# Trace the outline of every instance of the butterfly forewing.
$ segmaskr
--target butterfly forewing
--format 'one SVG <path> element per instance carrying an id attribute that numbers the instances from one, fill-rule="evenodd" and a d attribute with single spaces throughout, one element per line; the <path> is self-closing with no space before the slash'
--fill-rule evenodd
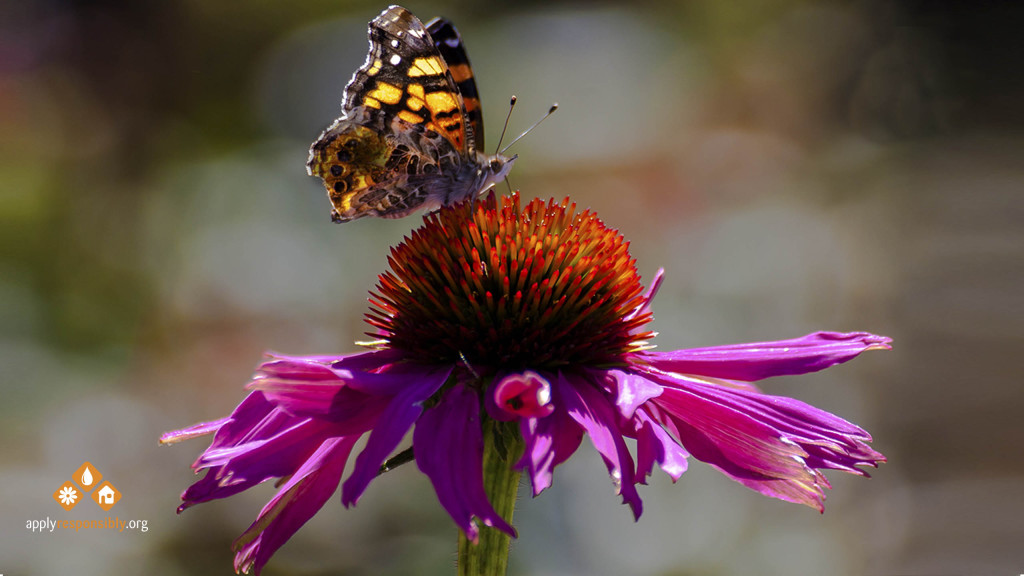
<path id="1" fill-rule="evenodd" d="M 360 106 L 378 110 L 381 129 L 389 129 L 396 118 L 403 122 L 442 134 L 457 150 L 466 151 L 467 141 L 463 107 L 457 88 L 446 63 L 428 31 L 418 19 L 404 8 L 393 6 L 373 20 L 369 25 L 370 51 L 365 64 L 356 72 L 345 91 L 343 109 L 348 110 Z"/>

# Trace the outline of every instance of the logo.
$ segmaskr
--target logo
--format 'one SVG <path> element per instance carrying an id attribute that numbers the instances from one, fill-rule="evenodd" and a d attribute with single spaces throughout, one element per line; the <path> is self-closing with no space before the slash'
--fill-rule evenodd
<path id="1" fill-rule="evenodd" d="M 70 511 L 77 504 L 81 497 L 81 494 L 73 483 L 67 480 L 54 494 L 54 498 L 61 506 L 66 511 Z"/>
<path id="2" fill-rule="evenodd" d="M 110 511 L 121 499 L 123 494 L 109 481 L 105 481 L 102 473 L 91 462 L 84 462 L 53 494 L 53 498 L 64 511 L 70 511 L 84 500 L 90 499 L 104 511 Z M 123 519 L 118 516 L 108 516 L 103 519 L 80 519 L 60 518 L 54 519 L 47 516 L 43 518 L 26 520 L 26 530 L 34 533 L 53 532 L 58 529 L 65 530 L 105 529 L 120 532 L 130 531 L 149 532 L 148 519 Z"/>
<path id="3" fill-rule="evenodd" d="M 342 104 L 343 114 L 313 142 L 307 164 L 308 174 L 322 178 L 333 206 L 332 220 L 340 223 L 368 216 L 400 218 L 422 208 L 430 210 L 474 198 L 506 177 L 516 157 L 482 153 L 484 145 L 483 116 L 472 70 L 458 31 L 450 21 L 438 17 L 425 24 L 401 6 L 390 6 L 369 24 L 370 51 L 363 66 L 357 70 L 345 89 Z"/>
<path id="4" fill-rule="evenodd" d="M 113 485 L 108 482 L 104 482 L 92 495 L 92 499 L 105 511 L 109 511 L 121 498 L 121 494 Z"/>
<path id="5" fill-rule="evenodd" d="M 105 511 L 109 511 L 121 498 L 121 493 L 108 481 L 100 483 L 104 476 L 90 463 L 85 461 L 72 475 L 72 479 L 63 483 L 53 494 L 54 500 L 66 511 L 70 511 L 80 502 L 84 499 L 83 495 L 92 492 L 91 499 Z"/>

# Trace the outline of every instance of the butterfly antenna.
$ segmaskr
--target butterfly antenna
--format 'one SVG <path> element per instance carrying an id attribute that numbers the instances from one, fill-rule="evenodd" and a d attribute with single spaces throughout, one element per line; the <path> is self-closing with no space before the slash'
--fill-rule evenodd
<path id="1" fill-rule="evenodd" d="M 502 132 L 499 138 L 498 144 L 496 148 L 496 153 L 500 150 L 502 141 L 506 133 L 510 117 L 515 105 L 517 101 L 517 97 L 513 95 L 510 101 L 510 106 L 503 128 Z"/>
<path id="2" fill-rule="evenodd" d="M 504 154 L 508 149 L 550 116 L 558 109 L 558 103 L 553 103 L 547 113 L 517 137 L 504 148 L 500 150 L 499 154 Z"/>

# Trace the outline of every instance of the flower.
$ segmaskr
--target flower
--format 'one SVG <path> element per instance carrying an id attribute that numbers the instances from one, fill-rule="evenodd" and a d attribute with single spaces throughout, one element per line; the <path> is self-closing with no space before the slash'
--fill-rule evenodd
<path id="1" fill-rule="evenodd" d="M 872 439 L 862 428 L 797 400 L 764 394 L 751 383 L 772 376 L 808 373 L 850 360 L 866 350 L 889 348 L 889 339 L 871 334 L 819 332 L 791 340 L 662 352 L 650 346 L 651 302 L 663 278 L 660 270 L 645 292 L 624 238 L 588 210 L 578 214 L 574 203 L 535 200 L 522 207 L 518 195 L 498 201 L 493 193 L 484 200 L 440 209 L 391 252 L 390 271 L 381 276 L 366 319 L 375 329 L 369 352 L 340 356 L 272 356 L 258 368 L 247 397 L 228 418 L 164 434 L 164 444 L 212 433 L 213 441 L 192 467 L 208 473 L 184 492 L 179 509 L 234 494 L 273 478 L 287 478 L 236 544 L 235 570 L 259 572 L 268 559 L 335 491 L 358 438 L 370 434 L 341 490 L 343 505 L 354 505 L 414 425 L 412 445 L 418 467 L 431 480 L 441 505 L 470 540 L 477 541 L 480 523 L 515 536 L 515 529 L 493 509 L 484 490 L 482 425 L 488 421 L 509 423 L 526 447 L 515 466 L 529 474 L 535 496 L 551 485 L 554 468 L 572 455 L 587 436 L 604 461 L 619 494 L 638 519 L 643 509 L 637 489 L 657 465 L 676 481 L 686 469 L 688 455 L 708 463 L 740 483 L 763 494 L 823 510 L 828 468 L 867 476 L 860 466 L 875 466 L 885 458 L 867 445 Z M 624 439 L 636 439 L 635 460 Z"/>
<path id="2" fill-rule="evenodd" d="M 68 487 L 63 487 L 59 492 L 59 499 L 61 503 L 67 506 L 71 505 L 76 501 L 78 497 L 78 493 L 74 488 Z"/>

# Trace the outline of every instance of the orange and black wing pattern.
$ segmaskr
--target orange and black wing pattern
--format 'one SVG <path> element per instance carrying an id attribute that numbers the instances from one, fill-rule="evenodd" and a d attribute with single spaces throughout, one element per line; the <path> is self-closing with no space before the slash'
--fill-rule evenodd
<path id="1" fill-rule="evenodd" d="M 399 218 L 421 207 L 437 207 L 470 198 L 507 173 L 513 159 L 479 153 L 483 145 L 483 123 L 479 98 L 469 61 L 457 30 L 447 19 L 435 18 L 427 27 L 407 9 L 392 5 L 369 23 L 369 53 L 346 87 L 342 102 L 343 114 L 312 144 L 307 165 L 310 174 L 322 178 L 334 208 L 331 218 L 340 223 L 366 216 Z"/>
<path id="2" fill-rule="evenodd" d="M 416 16 L 402 7 L 392 6 L 372 21 L 369 26 L 370 48 L 366 63 L 356 73 L 346 89 L 342 109 L 349 110 L 360 107 L 379 111 L 383 129 L 394 129 L 394 119 L 442 134 L 459 153 L 466 153 L 469 144 L 467 133 L 465 106 L 449 67 L 429 32 Z"/>
<path id="3" fill-rule="evenodd" d="M 473 71 L 459 33 L 451 22 L 443 18 L 435 18 L 427 23 L 426 27 L 443 59 L 447 64 L 458 91 L 462 98 L 465 118 L 468 123 L 467 136 L 469 148 L 484 151 L 484 138 L 483 119 L 480 100 L 475 81 Z"/>

